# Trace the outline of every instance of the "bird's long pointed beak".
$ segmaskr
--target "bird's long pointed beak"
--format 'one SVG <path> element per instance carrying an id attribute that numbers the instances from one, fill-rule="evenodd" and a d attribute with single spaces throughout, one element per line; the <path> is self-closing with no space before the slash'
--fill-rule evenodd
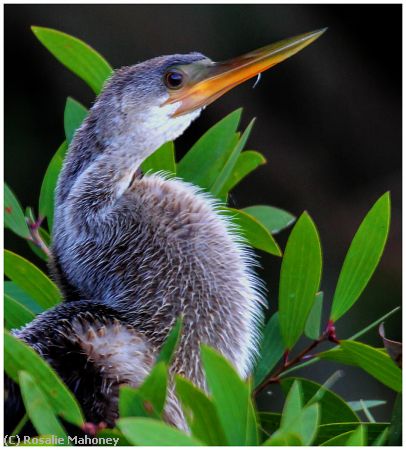
<path id="1" fill-rule="evenodd" d="M 173 116 L 178 116 L 206 106 L 234 87 L 292 56 L 313 42 L 325 32 L 325 28 L 286 39 L 264 47 L 224 62 L 206 63 L 198 62 L 184 66 L 189 76 L 189 82 L 181 89 L 171 92 L 170 97 L 164 104 L 180 103 Z"/>

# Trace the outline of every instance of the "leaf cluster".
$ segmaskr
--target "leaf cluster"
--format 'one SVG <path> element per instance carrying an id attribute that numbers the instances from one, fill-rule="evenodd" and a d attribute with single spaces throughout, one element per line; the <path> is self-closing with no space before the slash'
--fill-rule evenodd
<path id="1" fill-rule="evenodd" d="M 390 220 L 390 194 L 385 192 L 374 204 L 361 223 L 350 245 L 338 278 L 327 323 L 321 323 L 326 304 L 322 290 L 322 247 L 316 225 L 308 213 L 304 212 L 293 226 L 282 258 L 277 311 L 264 326 L 260 355 L 250 380 L 242 380 L 230 363 L 213 349 L 202 345 L 201 354 L 209 390 L 207 394 L 179 375 L 175 378 L 175 391 L 183 409 L 190 430 L 187 434 L 164 423 L 163 416 L 168 388 L 168 367 L 182 327 L 179 322 L 168 338 L 150 374 L 139 388 L 124 386 L 120 389 L 119 407 L 120 417 L 115 428 L 98 431 L 99 437 L 118 436 L 122 445 L 382 445 L 399 440 L 399 401 L 392 423 L 376 423 L 370 410 L 381 405 L 384 401 L 358 399 L 348 403 L 330 389 L 339 376 L 334 376 L 321 385 L 313 381 L 288 375 L 303 366 L 325 360 L 356 366 L 396 392 L 401 393 L 401 371 L 385 350 L 367 345 L 357 340 L 399 309 L 391 311 L 349 339 L 338 339 L 335 326 L 337 321 L 347 314 L 363 293 L 379 262 L 388 236 Z M 197 186 L 217 200 L 218 212 L 232 221 L 245 243 L 256 249 L 278 256 L 283 255 L 274 235 L 296 222 L 294 215 L 275 207 L 260 204 L 237 210 L 226 205 L 230 191 L 247 176 L 266 161 L 258 151 L 245 149 L 254 121 L 240 134 L 238 129 L 242 111 L 237 109 L 205 132 L 180 161 L 176 161 L 174 142 L 167 142 L 142 164 L 143 173 L 163 172 L 169 177 L 178 177 Z M 30 420 L 40 435 L 68 436 L 60 419 L 80 427 L 85 421 L 80 405 L 52 368 L 33 350 L 5 331 L 5 371 L 20 386 L 26 411 L 23 421 Z M 33 208 L 23 208 L 11 189 L 5 184 L 4 199 L 4 225 L 26 241 L 37 258 L 48 260 L 52 233 L 56 184 L 68 147 L 89 111 L 69 96 L 64 113 L 65 138 L 49 163 L 42 183 L 36 218 Z M 6 280 L 5 287 L 5 325 L 8 330 L 24 326 L 42 312 L 61 302 L 61 294 L 53 281 L 33 263 L 6 249 L 4 257 Z M 56 30 L 32 27 L 36 37 L 58 60 L 87 83 L 97 95 L 112 72 L 111 67 L 100 54 L 78 39 Z M 262 392 L 276 384 L 284 391 L 286 400 L 282 411 L 258 411 L 255 400 Z M 331 342 L 332 348 L 314 353 L 321 342 Z M 310 341 L 307 347 L 297 350 L 303 336 Z M 366 421 L 360 421 L 359 412 L 365 415 Z"/>

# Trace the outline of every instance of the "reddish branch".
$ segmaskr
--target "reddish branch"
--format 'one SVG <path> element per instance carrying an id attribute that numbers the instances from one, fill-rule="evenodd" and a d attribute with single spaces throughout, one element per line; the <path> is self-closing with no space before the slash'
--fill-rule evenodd
<path id="1" fill-rule="evenodd" d="M 267 387 L 271 384 L 280 382 L 280 375 L 285 371 L 295 365 L 306 360 L 312 359 L 316 356 L 309 353 L 315 348 L 322 342 L 328 341 L 336 343 L 340 343 L 339 342 L 336 336 L 336 332 L 333 320 L 329 320 L 325 331 L 319 338 L 315 340 L 298 354 L 293 359 L 289 360 L 289 350 L 286 350 L 283 357 L 283 361 L 281 365 L 275 372 L 270 374 L 253 392 L 254 397 L 264 390 Z"/>
<path id="2" fill-rule="evenodd" d="M 26 239 L 30 240 L 34 245 L 35 245 L 44 253 L 46 254 L 48 258 L 52 255 L 49 248 L 41 237 L 39 229 L 43 220 L 41 217 L 34 222 L 28 219 L 27 221 L 28 229 L 29 227 L 30 237 Z"/>

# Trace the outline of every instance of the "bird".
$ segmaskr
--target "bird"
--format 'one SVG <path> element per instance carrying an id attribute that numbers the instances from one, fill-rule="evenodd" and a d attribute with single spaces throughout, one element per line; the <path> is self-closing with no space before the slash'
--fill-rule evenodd
<path id="1" fill-rule="evenodd" d="M 200 356 L 200 344 L 207 344 L 227 358 L 242 378 L 248 378 L 258 352 L 259 328 L 266 302 L 263 287 L 255 272 L 255 257 L 229 218 L 222 214 L 221 203 L 195 185 L 163 173 L 142 173 L 140 166 L 159 146 L 180 136 L 208 105 L 231 89 L 300 51 L 322 35 L 324 28 L 278 42 L 223 62 L 215 62 L 198 52 L 162 56 L 116 70 L 107 82 L 71 142 L 57 183 L 50 270 L 63 295 L 62 303 L 36 317 L 31 323 L 13 332 L 49 362 L 76 396 L 82 407 L 87 421 L 113 426 L 118 417 L 119 385 L 140 386 L 154 365 L 158 353 L 178 317 L 182 317 L 182 330 L 169 373 L 183 375 L 204 391 L 208 391 Z M 163 418 L 170 424 L 183 430 L 188 428 L 171 382 Z M 23 413 L 17 386 L 7 379 L 10 407 Z"/>

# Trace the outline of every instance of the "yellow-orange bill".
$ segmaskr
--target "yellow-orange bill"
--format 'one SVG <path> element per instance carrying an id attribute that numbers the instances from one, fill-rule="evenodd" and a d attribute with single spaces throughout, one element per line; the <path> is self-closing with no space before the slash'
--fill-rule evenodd
<path id="1" fill-rule="evenodd" d="M 181 103 L 173 116 L 178 116 L 202 107 L 206 106 L 234 87 L 292 56 L 313 42 L 325 32 L 325 28 L 286 39 L 224 62 L 215 63 L 208 61 L 197 62 L 182 67 L 190 78 L 183 88 L 170 92 L 170 98 L 164 103 Z"/>

